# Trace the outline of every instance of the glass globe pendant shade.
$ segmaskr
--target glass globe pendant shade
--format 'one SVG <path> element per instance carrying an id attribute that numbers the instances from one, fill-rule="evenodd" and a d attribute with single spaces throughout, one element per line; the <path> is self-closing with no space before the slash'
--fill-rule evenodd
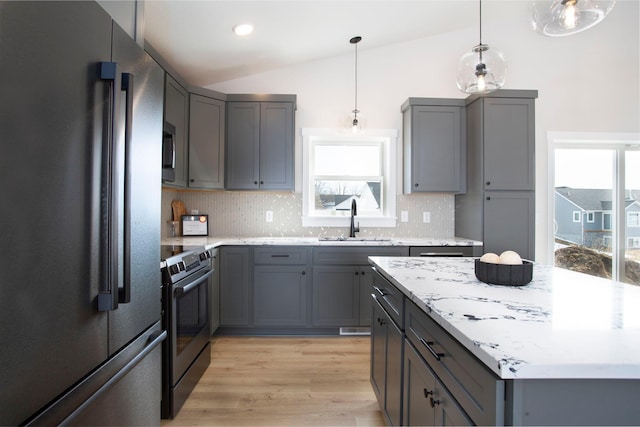
<path id="1" fill-rule="evenodd" d="M 564 36 L 581 32 L 590 28 L 602 21 L 613 8 L 616 2 L 615 0 L 549 0 L 545 1 L 534 1 L 532 7 L 532 25 L 534 30 L 541 35 L 552 37 Z"/>
<path id="2" fill-rule="evenodd" d="M 473 50 L 463 55 L 459 62 L 456 77 L 458 89 L 469 94 L 480 94 L 492 92 L 500 88 L 504 85 L 506 77 L 506 63 L 502 54 L 495 50 L 491 50 L 488 45 L 480 44 L 471 49 Z"/>

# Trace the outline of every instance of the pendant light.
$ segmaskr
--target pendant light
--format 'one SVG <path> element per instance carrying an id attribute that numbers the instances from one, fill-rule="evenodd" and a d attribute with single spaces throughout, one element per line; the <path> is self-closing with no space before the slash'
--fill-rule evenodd
<path id="1" fill-rule="evenodd" d="M 482 1 L 479 1 L 479 19 L 480 23 L 479 40 L 479 44 L 473 47 L 471 51 L 463 55 L 458 64 L 456 79 L 458 89 L 466 93 L 473 94 L 479 94 L 491 92 L 500 88 L 504 85 L 506 74 L 506 64 L 503 55 L 499 52 L 495 50 L 490 50 L 489 46 L 482 43 Z"/>
<path id="2" fill-rule="evenodd" d="M 617 1 L 614 0 L 550 0 L 545 1 L 534 1 L 532 8 L 532 24 L 535 31 L 542 35 L 553 37 L 571 35 L 588 29 L 594 26 L 603 20 L 612 9 Z"/>
<path id="3" fill-rule="evenodd" d="M 363 38 L 359 36 L 356 36 L 350 39 L 350 43 L 354 45 L 355 49 L 355 98 L 354 103 L 353 118 L 351 122 L 351 131 L 354 133 L 360 133 L 363 129 L 363 124 L 361 119 L 358 119 L 358 115 L 359 111 L 357 105 L 357 92 L 358 70 L 357 66 L 358 64 L 357 49 L 357 45 Z"/>

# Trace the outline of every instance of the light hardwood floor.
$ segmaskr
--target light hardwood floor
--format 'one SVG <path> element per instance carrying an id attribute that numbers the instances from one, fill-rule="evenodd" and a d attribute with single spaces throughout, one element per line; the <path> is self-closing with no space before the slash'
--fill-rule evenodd
<path id="1" fill-rule="evenodd" d="M 369 363 L 370 337 L 238 337 L 222 336 L 212 338 L 212 360 L 209 367 L 174 420 L 163 420 L 161 426 L 385 426 L 384 422 L 369 381 Z"/>

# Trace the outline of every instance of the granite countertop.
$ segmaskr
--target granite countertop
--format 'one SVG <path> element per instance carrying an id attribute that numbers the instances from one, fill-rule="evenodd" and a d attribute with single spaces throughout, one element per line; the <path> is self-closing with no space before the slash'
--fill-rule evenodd
<path id="1" fill-rule="evenodd" d="M 562 379 L 575 378 L 640 379 L 640 287 L 607 280 L 550 266 L 534 264 L 532 281 L 524 286 L 503 286 L 486 284 L 476 279 L 474 271 L 474 258 L 369 257 L 371 264 L 497 375 L 504 379 Z"/>
<path id="2" fill-rule="evenodd" d="M 352 238 L 330 237 L 236 237 L 185 237 L 169 238 L 161 240 L 163 245 L 200 246 L 211 248 L 226 245 L 286 245 L 333 246 L 337 245 L 344 246 L 482 246 L 482 242 L 457 237 L 436 239 L 430 238 L 375 237 L 360 237 Z"/>

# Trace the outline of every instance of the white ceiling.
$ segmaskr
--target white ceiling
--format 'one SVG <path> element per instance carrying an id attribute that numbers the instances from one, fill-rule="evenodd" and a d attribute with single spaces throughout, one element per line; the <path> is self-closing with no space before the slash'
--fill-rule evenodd
<path id="1" fill-rule="evenodd" d="M 353 54 L 355 48 L 348 41 L 357 34 L 363 38 L 358 45 L 359 52 L 370 49 L 478 26 L 478 2 L 474 0 L 250 0 L 146 0 L 145 5 L 145 38 L 179 74 L 191 84 L 205 86 L 266 71 L 345 54 Z M 247 21 L 255 25 L 255 33 L 245 38 L 239 38 L 232 33 L 232 26 Z M 509 0 L 523 3 L 523 15 L 530 3 L 522 0 Z M 483 22 L 487 11 L 487 4 L 483 2 Z M 478 40 L 469 40 L 471 48 Z M 495 12 L 497 1 L 492 6 Z"/>

